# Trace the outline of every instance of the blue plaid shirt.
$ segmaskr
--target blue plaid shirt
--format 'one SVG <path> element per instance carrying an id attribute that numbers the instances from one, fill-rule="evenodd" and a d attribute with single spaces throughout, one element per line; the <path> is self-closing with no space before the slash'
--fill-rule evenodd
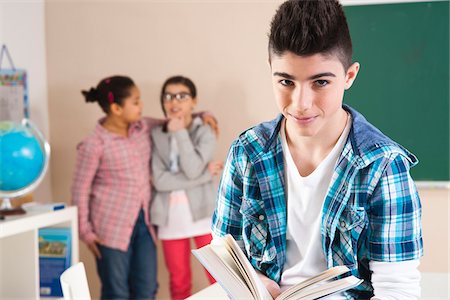
<path id="1" fill-rule="evenodd" d="M 344 148 L 338 159 L 323 207 L 321 229 L 323 249 L 328 266 L 347 265 L 354 276 L 364 279 L 364 283 L 344 294 L 350 299 L 361 299 L 370 298 L 373 294 L 369 265 L 369 261 L 395 262 L 419 259 L 423 254 L 421 223 L 421 204 L 415 185 L 408 170 L 417 163 L 416 157 L 384 135 L 355 110 L 345 105 L 342 107 L 352 115 L 352 126 Z M 256 126 L 244 132 L 235 140 L 230 149 L 220 185 L 212 228 L 214 234 L 220 236 L 231 234 L 235 239 L 244 243 L 246 255 L 254 268 L 264 273 L 270 278 L 279 283 L 286 258 L 286 242 L 287 220 L 285 186 L 285 172 L 281 141 L 279 133 L 283 116 L 279 115 L 276 119 Z"/>

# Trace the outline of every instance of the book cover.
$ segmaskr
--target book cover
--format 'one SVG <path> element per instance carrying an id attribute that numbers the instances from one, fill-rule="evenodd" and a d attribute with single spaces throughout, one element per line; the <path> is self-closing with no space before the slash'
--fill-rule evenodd
<path id="1" fill-rule="evenodd" d="M 220 239 L 220 243 L 216 243 L 191 251 L 194 255 L 203 265 L 217 281 L 232 299 L 249 299 L 268 300 L 272 298 L 254 269 L 241 249 L 231 235 L 226 235 Z M 335 266 L 293 286 L 286 290 L 275 299 L 278 300 L 312 300 L 320 298 L 324 296 L 340 292 L 350 289 L 360 284 L 362 280 L 357 278 L 353 275 L 343 276 L 351 271 L 345 266 Z M 339 279 L 335 278 L 343 277 Z"/>
<path id="2" fill-rule="evenodd" d="M 47 297 L 61 297 L 63 296 L 59 278 L 62 273 L 70 266 L 71 260 L 71 232 L 70 228 L 44 228 L 39 230 L 39 263 L 40 285 L 40 295 Z"/>

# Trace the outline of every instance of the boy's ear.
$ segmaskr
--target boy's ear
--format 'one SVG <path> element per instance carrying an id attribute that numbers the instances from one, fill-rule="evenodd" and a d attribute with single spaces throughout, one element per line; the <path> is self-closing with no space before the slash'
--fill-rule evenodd
<path id="1" fill-rule="evenodd" d="M 361 65 L 357 62 L 355 62 L 349 67 L 346 73 L 345 90 L 349 89 L 352 85 L 357 76 L 360 66 Z"/>

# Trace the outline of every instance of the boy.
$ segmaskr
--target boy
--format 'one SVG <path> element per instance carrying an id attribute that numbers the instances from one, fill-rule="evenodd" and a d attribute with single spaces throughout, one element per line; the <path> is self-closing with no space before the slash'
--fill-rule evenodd
<path id="1" fill-rule="evenodd" d="M 353 274 L 365 281 L 358 287 L 340 294 L 330 296 L 326 299 L 417 299 L 420 294 L 420 274 L 417 268 L 423 252 L 421 233 L 421 206 L 419 197 L 408 170 L 417 163 L 416 157 L 384 135 L 353 109 L 343 104 L 344 91 L 350 88 L 358 73 L 359 63 L 352 63 L 352 46 L 346 19 L 338 0 L 289 0 L 280 6 L 272 21 L 269 39 L 269 58 L 276 101 L 281 114 L 272 121 L 260 124 L 242 133 L 231 146 L 219 189 L 218 202 L 213 218 L 213 232 L 216 237 L 231 234 L 240 243 L 252 265 L 259 272 L 272 296 L 276 297 L 283 288 L 296 283 L 335 265 L 347 265 Z"/>

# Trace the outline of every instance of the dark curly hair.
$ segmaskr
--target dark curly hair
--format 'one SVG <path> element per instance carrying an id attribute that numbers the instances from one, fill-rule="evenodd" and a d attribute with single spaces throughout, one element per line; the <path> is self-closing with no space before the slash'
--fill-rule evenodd
<path id="1" fill-rule="evenodd" d="M 130 89 L 135 86 L 134 82 L 131 78 L 124 76 L 112 76 L 101 80 L 98 84 L 96 88 L 92 87 L 89 91 L 83 90 L 82 93 L 86 102 L 98 102 L 102 110 L 107 114 L 110 112 L 110 108 L 111 104 L 115 103 L 122 106 L 125 99 L 130 96 Z"/>

